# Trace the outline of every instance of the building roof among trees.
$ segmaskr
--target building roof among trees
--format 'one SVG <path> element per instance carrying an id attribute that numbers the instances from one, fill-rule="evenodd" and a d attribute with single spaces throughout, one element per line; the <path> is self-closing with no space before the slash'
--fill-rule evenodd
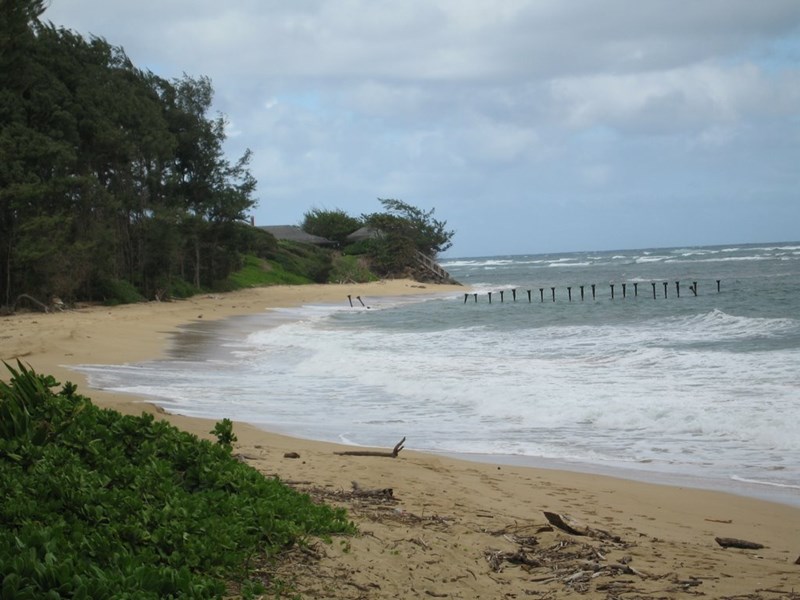
<path id="1" fill-rule="evenodd" d="M 381 232 L 374 228 L 370 226 L 364 226 L 355 231 L 347 236 L 346 240 L 350 242 L 355 242 L 369 239 L 373 239 L 380 236 Z"/>
<path id="2" fill-rule="evenodd" d="M 323 246 L 328 245 L 333 245 L 334 242 L 323 237 L 310 234 L 302 230 L 299 226 L 291 225 L 275 225 L 271 226 L 260 226 L 259 228 L 272 234 L 276 239 Z"/>

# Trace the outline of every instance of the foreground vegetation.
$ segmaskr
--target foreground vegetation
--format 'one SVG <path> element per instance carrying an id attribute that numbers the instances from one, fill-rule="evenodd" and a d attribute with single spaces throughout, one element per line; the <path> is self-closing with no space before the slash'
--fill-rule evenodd
<path id="1" fill-rule="evenodd" d="M 42 376 L 18 363 L 8 384 L 0 381 L 0 596 L 4 598 L 215 598 L 230 593 L 232 588 L 246 596 L 259 590 L 262 582 L 248 581 L 248 564 L 277 557 L 283 549 L 302 542 L 309 536 L 353 532 L 343 510 L 317 505 L 308 498 L 242 464 L 231 456 L 231 442 L 235 440 L 229 420 L 216 424 L 217 443 L 203 441 L 147 414 L 135 418 L 96 407 L 67 383 L 58 392 L 53 378 Z"/>

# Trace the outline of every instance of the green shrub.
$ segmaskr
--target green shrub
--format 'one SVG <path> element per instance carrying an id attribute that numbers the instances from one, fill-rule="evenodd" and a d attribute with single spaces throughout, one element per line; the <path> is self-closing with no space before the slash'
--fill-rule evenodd
<path id="1" fill-rule="evenodd" d="M 308 233 L 322 237 L 335 242 L 338 247 L 346 243 L 346 237 L 363 226 L 363 222 L 360 218 L 352 217 L 341 209 L 329 210 L 325 210 L 317 208 L 313 208 L 305 213 L 303 222 L 301 226 L 302 230 Z"/>
<path id="2" fill-rule="evenodd" d="M 247 580 L 246 563 L 259 554 L 268 558 L 309 536 L 353 532 L 344 510 L 317 505 L 305 496 L 235 460 L 226 447 L 195 437 L 149 415 L 125 416 L 110 410 L 99 409 L 68 384 L 59 392 L 52 391 L 58 384 L 50 377 L 43 377 L 17 363 L 9 383 L 0 382 L 0 590 L 2 598 L 214 598 L 226 594 L 226 582 Z"/>
<path id="3" fill-rule="evenodd" d="M 97 287 L 97 293 L 102 301 L 109 306 L 113 306 L 121 304 L 130 304 L 144 301 L 145 299 L 130 281 L 119 279 L 108 279 L 100 282 Z"/>
<path id="4" fill-rule="evenodd" d="M 171 279 L 166 288 L 170 298 L 190 298 L 201 291 L 192 284 L 184 279 L 178 277 Z"/>
<path id="5" fill-rule="evenodd" d="M 330 282 L 335 283 L 362 283 L 378 280 L 377 276 L 368 269 L 365 259 L 355 256 L 340 256 L 333 260 L 333 268 L 330 274 Z"/>
<path id="6" fill-rule="evenodd" d="M 271 261 L 281 266 L 286 272 L 301 274 L 313 283 L 327 283 L 332 267 L 332 258 L 333 254 L 331 250 L 307 244 L 285 241 L 279 241 L 279 251 L 270 257 Z"/>
<path id="7" fill-rule="evenodd" d="M 238 440 L 237 436 L 233 433 L 233 422 L 229 419 L 225 418 L 221 421 L 216 423 L 214 429 L 209 433 L 213 433 L 217 438 L 217 443 L 229 451 L 232 451 L 232 444 Z"/>

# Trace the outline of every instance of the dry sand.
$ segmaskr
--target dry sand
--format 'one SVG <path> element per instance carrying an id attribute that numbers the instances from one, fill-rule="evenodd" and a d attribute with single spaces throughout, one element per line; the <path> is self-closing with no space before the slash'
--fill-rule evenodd
<path id="1" fill-rule="evenodd" d="M 334 452 L 351 449 L 277 435 L 236 423 L 236 452 L 254 467 L 320 499 L 347 507 L 362 534 L 297 551 L 278 573 L 293 582 L 302 597 L 311 598 L 659 598 L 688 597 L 770 599 L 800 597 L 800 508 L 725 494 L 560 471 L 467 462 L 402 450 L 397 458 L 339 455 Z M 84 363 L 122 364 L 161 356 L 177 326 L 198 319 L 208 320 L 312 302 L 347 302 L 347 295 L 364 297 L 457 290 L 438 286 L 423 287 L 407 280 L 369 284 L 261 288 L 170 303 L 147 303 L 114 308 L 90 307 L 50 314 L 32 313 L 0 318 L 0 358 L 8 362 L 18 358 L 40 372 L 74 382 L 99 405 L 129 413 L 156 412 L 182 428 L 208 438 L 213 422 L 167 414 L 137 398 L 88 389 L 82 376 L 68 367 Z M 572 517 L 582 536 L 549 524 L 544 511 Z M 765 545 L 755 550 L 721 548 L 715 537 L 739 538 Z M 284 457 L 294 451 L 300 458 Z"/>

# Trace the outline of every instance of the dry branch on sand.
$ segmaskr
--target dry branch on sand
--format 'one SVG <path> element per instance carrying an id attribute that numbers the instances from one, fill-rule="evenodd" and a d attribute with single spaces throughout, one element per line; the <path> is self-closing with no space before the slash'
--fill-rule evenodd
<path id="1" fill-rule="evenodd" d="M 334 452 L 334 454 L 344 456 L 362 456 L 383 457 L 396 458 L 403 447 L 406 437 L 403 437 L 401 441 L 396 444 L 391 452 L 377 451 L 366 451 L 368 450 L 360 451 L 359 450 L 353 451 L 340 451 Z"/>
<path id="2" fill-rule="evenodd" d="M 716 537 L 715 540 L 718 544 L 724 548 L 754 549 L 761 549 L 765 546 L 759 543 L 758 543 L 740 539 L 723 537 Z"/>

